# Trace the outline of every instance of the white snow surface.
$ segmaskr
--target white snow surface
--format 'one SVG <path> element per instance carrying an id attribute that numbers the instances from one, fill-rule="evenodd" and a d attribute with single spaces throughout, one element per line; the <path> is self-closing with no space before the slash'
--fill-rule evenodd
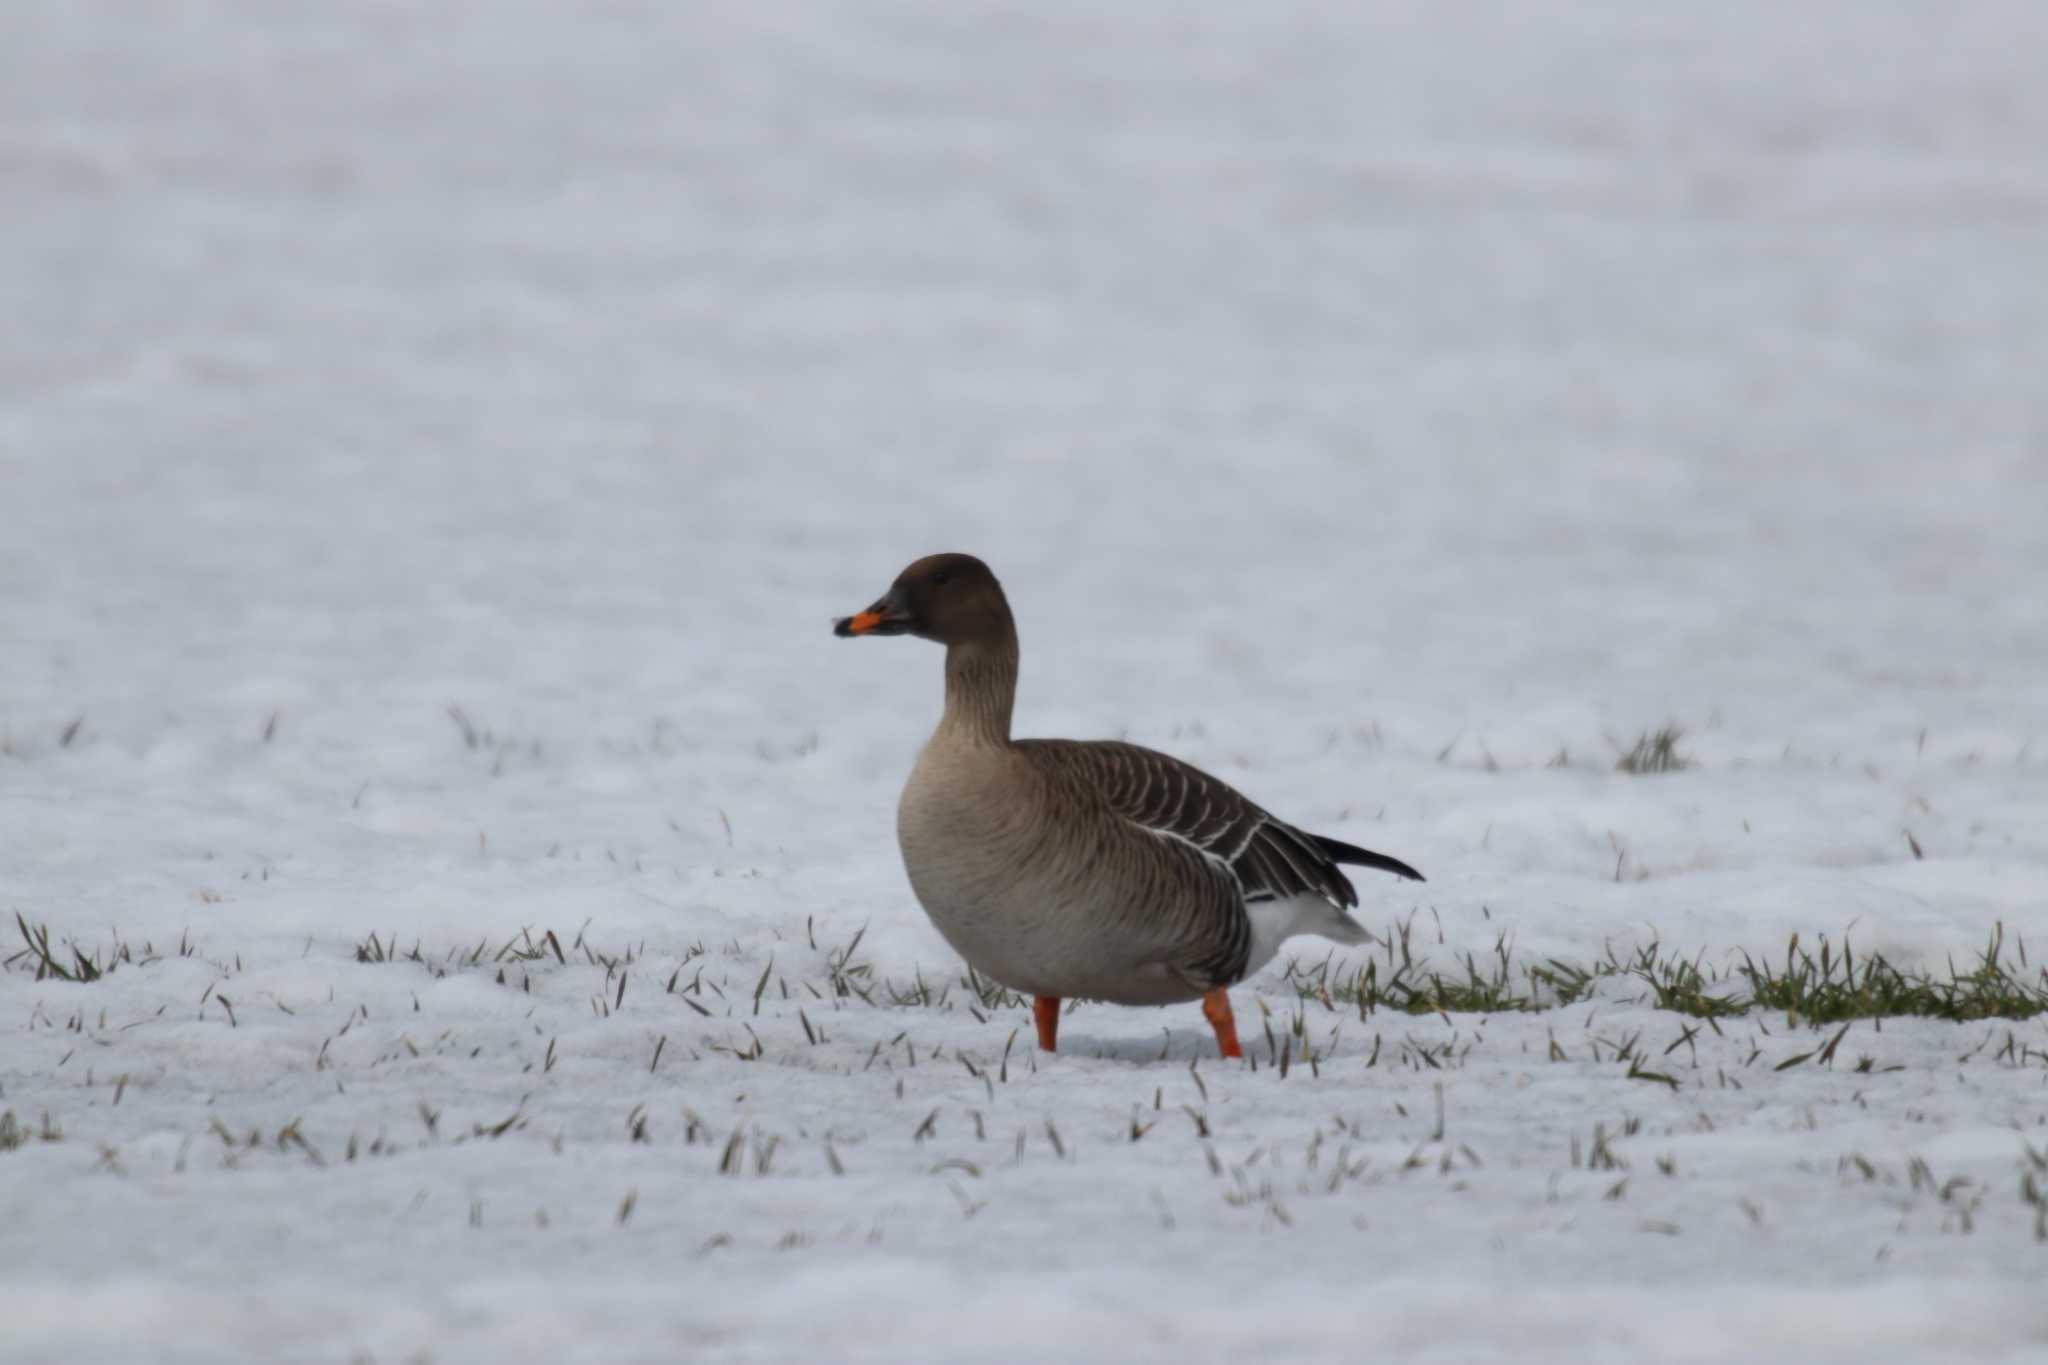
<path id="1" fill-rule="evenodd" d="M 861 3 L 732 6 L 13 1 L 0 47 L 0 909 L 119 966 L 81 985 L 0 970 L 0 1103 L 28 1140 L 0 1156 L 0 1357 L 10 1361 L 2040 1360 L 2048 1357 L 2048 1255 L 2022 1182 L 2048 1140 L 2048 1023 L 1857 1023 L 1833 1059 L 1776 1068 L 1832 1036 L 1765 1012 L 1698 1030 L 1619 980 L 1545 1014 L 1414 1017 L 1299 1004 L 1276 966 L 1234 993 L 1251 1059 L 1222 1063 L 1196 1009 L 1075 1008 L 1056 1057 L 1035 1056 L 1023 1006 L 980 1013 L 900 874 L 892 802 L 940 700 L 934 648 L 829 636 L 917 553 L 971 549 L 1004 578 L 1026 647 L 1020 733 L 1131 737 L 1213 769 L 1293 821 L 1415 862 L 1426 886 L 1361 874 L 1362 921 L 1449 973 L 1506 939 L 1517 964 L 1661 945 L 1717 964 L 1844 940 L 1909 967 L 1968 961 L 1995 929 L 2048 948 L 2048 10 L 2030 0 L 1508 4 Z M 1616 773 L 1617 749 L 1671 721 L 1696 766 L 1656 777 Z M 827 958 L 860 932 L 877 1004 L 831 995 Z M 1263 1035 L 1300 1011 L 1319 1062 L 1278 1070 Z M 553 930 L 569 961 L 495 962 L 504 944 Z M 944 1003 L 897 1005 L 879 984 L 923 978 Z M 1675 1090 L 1613 1060 L 1629 1038 Z M 358 962 L 369 935 L 426 961 Z"/>

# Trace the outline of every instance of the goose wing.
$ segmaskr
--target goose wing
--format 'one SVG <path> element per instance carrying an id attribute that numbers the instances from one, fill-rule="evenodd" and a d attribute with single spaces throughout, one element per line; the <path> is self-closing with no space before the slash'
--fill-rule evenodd
<path id="1" fill-rule="evenodd" d="M 1342 861 L 1375 867 L 1419 880 L 1421 875 L 1397 860 L 1344 843 L 1309 834 L 1282 821 L 1221 780 L 1165 753 L 1121 741 L 1023 740 L 1017 744 L 1040 764 L 1081 782 L 1114 814 L 1160 837 L 1184 845 L 1230 875 L 1245 903 L 1312 894 L 1344 909 L 1358 905 L 1358 893 L 1338 864 Z"/>

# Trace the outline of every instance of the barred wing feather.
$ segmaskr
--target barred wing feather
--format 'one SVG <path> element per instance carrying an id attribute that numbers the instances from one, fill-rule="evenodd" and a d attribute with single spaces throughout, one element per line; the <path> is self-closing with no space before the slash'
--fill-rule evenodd
<path id="1" fill-rule="evenodd" d="M 1339 866 L 1340 861 L 1372 866 L 1419 880 L 1421 875 L 1399 861 L 1338 841 L 1311 835 L 1281 821 L 1220 780 L 1164 753 L 1124 742 L 1022 740 L 1018 747 L 1037 750 L 1040 761 L 1084 781 L 1114 813 L 1153 833 L 1187 845 L 1230 872 L 1246 903 L 1311 894 L 1344 909 L 1358 905 L 1358 893 Z"/>

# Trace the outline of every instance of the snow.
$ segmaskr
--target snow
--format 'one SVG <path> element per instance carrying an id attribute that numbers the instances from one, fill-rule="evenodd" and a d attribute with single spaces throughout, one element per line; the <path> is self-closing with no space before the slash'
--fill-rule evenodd
<path id="1" fill-rule="evenodd" d="M 2048 12 L 2028 3 L 1172 5 L 407 5 L 15 4 L 0 54 L 0 507 L 0 908 L 124 966 L 83 985 L 0 971 L 0 1102 L 30 1139 L 0 1156 L 0 1355 L 11 1360 L 2016 1360 L 2048 1357 L 2047 1256 L 2021 1182 L 2048 1140 L 2048 1023 L 1857 1023 L 1833 1062 L 1776 1066 L 1833 1036 L 1764 1012 L 1696 1033 L 1619 981 L 1547 1014 L 1411 1017 L 1298 1004 L 1276 967 L 1234 994 L 1257 1069 L 1216 1060 L 1198 1011 L 1079 1007 L 1042 1060 L 1017 1005 L 980 1018 L 896 863 L 893 796 L 938 708 L 937 652 L 828 634 L 917 553 L 972 549 L 1004 577 L 1024 632 L 1023 733 L 1130 736 L 1215 770 L 1296 822 L 1413 861 L 1427 886 L 1361 878 L 1363 921 L 1449 971 L 1505 934 L 1518 963 L 1659 944 L 1718 963 L 1827 939 L 1927 967 L 2048 927 L 2048 397 Z M 829 958 L 855 936 L 876 979 L 952 988 L 939 1008 L 832 998 Z M 1697 766 L 1657 777 L 1615 773 L 1617 750 L 1671 721 Z M 1300 1010 L 1318 1065 L 1270 1066 L 1260 1008 L 1282 1032 Z M 552 929 L 568 962 L 490 960 Z M 1630 1037 L 1676 1090 L 1613 1060 Z M 358 963 L 369 936 L 427 960 Z"/>

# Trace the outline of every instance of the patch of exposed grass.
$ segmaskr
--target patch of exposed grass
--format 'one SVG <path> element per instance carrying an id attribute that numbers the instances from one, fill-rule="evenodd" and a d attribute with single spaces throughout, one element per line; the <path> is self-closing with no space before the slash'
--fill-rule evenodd
<path id="1" fill-rule="evenodd" d="M 33 1141 L 54 1142 L 62 1140 L 64 1134 L 47 1112 L 42 1115 L 40 1127 L 31 1128 L 18 1122 L 13 1110 L 0 1112 L 0 1153 L 15 1151 Z"/>
<path id="2" fill-rule="evenodd" d="M 1358 1009 L 1361 1019 L 1380 1009 L 1411 1015 L 1535 1012 L 1571 1006 L 1610 981 L 1635 990 L 1634 1001 L 1709 1022 L 1760 1010 L 1781 1011 L 1795 1023 L 1818 1027 L 1869 1018 L 1922 1017 L 1958 1022 L 2048 1016 L 2048 968 L 2031 964 L 2023 938 L 2008 939 L 2001 923 L 1972 961 L 1934 970 L 1907 969 L 1822 936 L 1811 949 L 1795 933 L 1780 957 L 1760 958 L 1740 950 L 1726 966 L 1669 952 L 1657 940 L 1623 953 L 1609 945 L 1596 960 L 1524 959 L 1502 933 L 1490 949 L 1439 965 L 1416 955 L 1413 917 L 1394 924 L 1362 966 L 1339 965 L 1336 955 L 1286 962 L 1283 979 L 1302 999 Z M 783 972 L 774 956 L 742 981 L 719 972 L 701 941 L 673 961 L 664 993 L 705 1017 L 759 1014 L 767 999 L 966 1012 L 981 1020 L 1026 1004 L 1025 998 L 967 968 L 949 978 L 889 979 L 858 955 L 865 930 L 834 947 L 808 940 L 816 958 L 809 969 Z M 628 968 L 644 964 L 645 943 L 607 952 L 586 940 L 587 925 L 566 939 L 551 929 L 434 951 L 374 933 L 351 946 L 356 963 L 413 965 L 437 979 L 464 970 L 490 971 L 507 988 L 532 991 L 534 973 L 575 966 L 601 968 L 605 984 L 591 1006 L 602 1017 L 626 1005 Z M 164 953 L 117 939 L 89 948 L 15 915 L 22 946 L 0 964 L 41 979 L 88 985 L 124 965 L 146 966 L 166 956 L 197 956 L 188 938 Z M 815 1046 L 822 1031 L 805 1017 L 805 1036 Z M 727 958 L 745 956 L 736 941 L 720 951 Z"/>
<path id="3" fill-rule="evenodd" d="M 35 980 L 53 979 L 75 982 L 91 982 L 104 974 L 95 956 L 87 953 L 72 942 L 67 942 L 61 951 L 53 951 L 48 926 L 44 923 L 32 927 L 18 911 L 15 920 L 27 948 L 7 959 L 8 966 L 26 960 L 33 966 Z"/>
<path id="4" fill-rule="evenodd" d="M 813 925 L 807 924 L 806 943 L 817 956 L 810 973 L 782 971 L 772 953 L 758 972 L 749 970 L 743 983 L 723 972 L 706 977 L 707 949 L 700 940 L 685 949 L 667 979 L 665 992 L 708 1018 L 715 1010 L 706 1003 L 715 995 L 721 1011 L 729 1014 L 742 997 L 726 995 L 726 985 L 742 986 L 746 1011 L 758 1016 L 767 999 L 853 1002 L 876 1008 L 962 1010 L 984 1019 L 995 1011 L 1023 1006 L 1028 999 L 967 968 L 952 979 L 931 979 L 917 969 L 907 982 L 884 977 L 858 954 L 867 929 L 860 927 L 841 945 L 820 945 Z M 371 933 L 351 946 L 354 962 L 367 965 L 399 964 L 419 967 L 438 980 L 460 970 L 495 970 L 498 983 L 531 992 L 533 978 L 527 970 L 590 965 L 605 968 L 608 996 L 593 999 L 593 1009 L 603 1017 L 623 1005 L 628 968 L 647 957 L 645 943 L 609 952 L 587 941 L 588 923 L 571 936 L 526 928 L 495 947 L 489 939 L 445 949 L 403 944 L 396 934 Z M 746 956 L 736 940 L 722 950 L 726 958 Z M 815 1046 L 822 1032 L 805 1020 L 806 1038 Z M 749 1059 L 759 1054 L 752 1043 L 743 1053 Z"/>
<path id="5" fill-rule="evenodd" d="M 168 956 L 191 957 L 198 953 L 187 934 L 167 954 L 158 950 L 153 943 L 145 942 L 138 947 L 117 936 L 110 943 L 90 948 L 68 937 L 54 947 L 48 924 L 32 924 L 17 910 L 14 920 L 25 947 L 0 960 L 0 968 L 29 971 L 37 981 L 52 980 L 76 983 L 91 983 L 125 965 L 147 966 Z"/>
<path id="6" fill-rule="evenodd" d="M 1823 937 L 1817 950 L 1806 950 L 1794 934 L 1781 963 L 1760 961 L 1743 952 L 1740 963 L 1723 970 L 1694 957 L 1671 956 L 1655 941 L 1623 956 L 1612 948 L 1592 963 L 1516 962 L 1503 935 L 1487 958 L 1470 955 L 1449 973 L 1419 965 L 1410 948 L 1412 919 L 1387 938 L 1383 952 L 1348 974 L 1334 970 L 1334 954 L 1311 966 L 1289 962 L 1285 978 L 1303 997 L 1357 1006 L 1362 1017 L 1380 1008 L 1408 1014 L 1532 1012 L 1573 1004 L 1604 979 L 1640 984 L 1654 1007 L 1693 1017 L 1717 1020 L 1759 1009 L 1782 1011 L 1799 1023 L 1822 1025 L 1866 1018 L 1924 1017 L 1963 1022 L 1993 1018 L 2028 1019 L 2048 1013 L 2048 969 L 2030 966 L 2023 941 L 2009 948 L 2000 924 L 1974 963 L 1934 973 L 1899 969 L 1879 954 L 1857 955 L 1847 942 L 1838 950 Z"/>
<path id="7" fill-rule="evenodd" d="M 1354 1004 L 1363 1016 L 1380 1007 L 1409 1014 L 1530 1012 L 1569 1005 L 1583 997 L 1598 977 L 1614 974 L 1598 966 L 1585 967 L 1553 959 L 1539 964 L 1515 963 L 1505 934 L 1496 939 L 1492 952 L 1484 958 L 1468 953 L 1459 967 L 1447 973 L 1419 963 L 1412 949 L 1413 916 L 1383 940 L 1383 951 L 1347 977 L 1334 970 L 1335 953 L 1309 968 L 1291 960 L 1285 967 L 1286 978 L 1301 995 L 1331 1004 Z"/>
<path id="8" fill-rule="evenodd" d="M 1868 1017 L 1921 1016 L 1964 1022 L 1990 1018 L 2026 1019 L 2048 1012 L 2048 970 L 2036 968 L 2029 978 L 2024 943 L 2018 944 L 2018 970 L 2007 960 L 2003 924 L 1999 924 L 1974 965 L 1960 968 L 1951 960 L 1944 974 L 1903 972 L 1875 953 L 1858 958 L 1847 941 L 1838 952 L 1823 938 L 1817 953 L 1801 948 L 1797 934 L 1790 940 L 1782 966 L 1756 962 L 1746 954 L 1736 973 L 1747 985 L 1751 1002 L 1817 1025 Z"/>
<path id="9" fill-rule="evenodd" d="M 1693 760 L 1678 751 L 1677 745 L 1684 732 L 1675 725 L 1668 724 L 1653 732 L 1644 732 L 1616 764 L 1618 771 L 1633 774 L 1647 774 L 1677 771 L 1693 766 Z"/>
<path id="10" fill-rule="evenodd" d="M 644 953 L 644 945 L 630 946 L 618 952 L 602 951 L 586 941 L 587 924 L 574 935 L 566 951 L 560 938 L 551 928 L 537 935 L 527 927 L 494 949 L 488 940 L 428 954 L 417 939 L 410 948 L 401 947 L 396 931 L 382 937 L 373 932 L 353 946 L 354 961 L 363 964 L 410 963 L 422 966 L 438 979 L 458 970 L 553 961 L 558 966 L 567 966 L 574 957 L 590 965 L 605 967 L 609 975 L 634 964 Z"/>

